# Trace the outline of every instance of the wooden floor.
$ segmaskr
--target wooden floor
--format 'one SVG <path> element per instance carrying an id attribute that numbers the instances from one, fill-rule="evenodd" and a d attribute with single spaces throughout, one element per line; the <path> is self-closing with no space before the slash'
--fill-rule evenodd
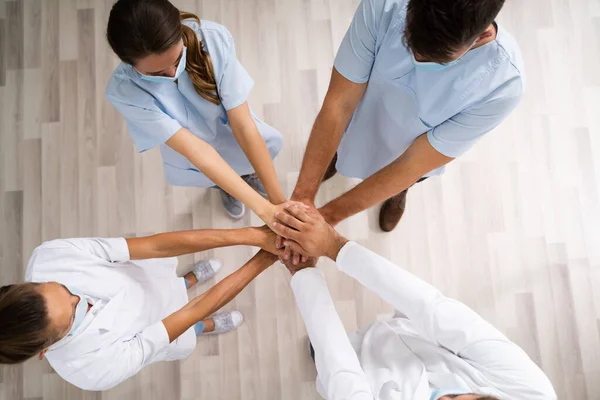
<path id="1" fill-rule="evenodd" d="M 480 142 L 473 151 L 451 165 L 444 177 L 431 179 L 411 190 L 407 214 L 398 230 L 386 235 L 377 230 L 377 209 L 361 214 L 341 225 L 342 233 L 404 266 L 470 305 L 523 347 L 550 376 L 561 399 L 600 400 L 600 131 L 600 0 L 529 0 L 509 1 L 499 20 L 520 42 L 528 73 L 527 98 L 503 125 Z M 255 215 L 234 223 L 225 215 L 216 192 L 166 186 L 158 151 L 136 154 L 121 118 L 103 96 L 105 85 L 117 62 L 105 42 L 104 31 L 112 0 L 0 0 L 0 284 L 21 281 L 31 250 L 45 240 L 61 237 L 139 235 L 169 230 L 212 227 L 229 228 L 261 223 Z M 0 400 L 183 399 L 318 399 L 314 386 L 315 372 L 306 353 L 304 327 L 294 304 L 287 272 L 278 263 L 257 279 L 231 305 L 245 313 L 246 323 L 235 333 L 216 338 L 201 338 L 194 354 L 186 361 L 154 365 L 110 392 L 84 393 L 62 381 L 43 360 L 0 369 Z M 181 8 L 226 25 L 235 36 L 239 58 L 257 82 L 250 101 L 255 111 L 285 134 L 285 146 L 275 163 L 282 183 L 290 194 L 296 179 L 308 134 L 327 88 L 334 55 L 353 14 L 358 0 L 184 0 L 174 2 Z M 324 262 L 331 292 L 348 331 L 389 315 L 390 307 Z M 236 269 L 251 256 L 253 249 L 238 247 L 195 255 L 195 259 L 218 256 L 226 263 L 217 280 Z M 321 203 L 356 184 L 338 176 L 323 186 L 319 198 Z M 195 260 L 189 255 L 181 259 L 182 272 Z"/>

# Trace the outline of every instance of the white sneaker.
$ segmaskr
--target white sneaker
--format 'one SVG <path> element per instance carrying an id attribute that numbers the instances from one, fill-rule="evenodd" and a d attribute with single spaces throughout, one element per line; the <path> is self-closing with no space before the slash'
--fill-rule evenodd
<path id="1" fill-rule="evenodd" d="M 209 260 L 203 260 L 199 262 L 193 267 L 192 272 L 196 277 L 199 284 L 207 281 L 211 279 L 215 276 L 222 266 L 222 262 L 217 259 L 211 259 Z"/>
<path id="2" fill-rule="evenodd" d="M 216 313 L 209 317 L 209 319 L 213 319 L 215 326 L 215 330 L 211 332 L 202 333 L 201 336 L 207 335 L 211 335 L 222 334 L 232 331 L 241 325 L 243 321 L 243 316 L 241 312 L 237 311 L 222 311 Z"/>

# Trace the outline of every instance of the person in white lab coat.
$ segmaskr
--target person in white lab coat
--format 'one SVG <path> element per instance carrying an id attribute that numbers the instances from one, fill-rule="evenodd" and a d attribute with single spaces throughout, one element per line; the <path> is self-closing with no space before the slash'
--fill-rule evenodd
<path id="1" fill-rule="evenodd" d="M 167 233 L 132 239 L 114 238 L 110 239 L 92 238 L 62 239 L 45 242 L 34 251 L 27 268 L 26 283 L 3 286 L 0 290 L 0 364 L 17 364 L 39 354 L 40 359 L 45 356 L 54 369 L 63 379 L 84 390 L 107 390 L 132 376 L 151 363 L 186 358 L 194 351 L 197 334 L 223 333 L 233 329 L 241 323 L 243 317 L 237 312 L 215 312 L 230 301 L 249 283 L 277 259 L 271 254 L 262 250 L 245 265 L 200 296 L 189 302 L 186 289 L 197 282 L 212 277 L 218 268 L 213 261 L 198 264 L 192 273 L 181 278 L 176 275 L 177 256 L 230 245 L 253 245 L 275 252 L 274 243 L 275 237 L 268 228 L 246 228 L 231 230 L 202 230 Z"/>
<path id="2" fill-rule="evenodd" d="M 322 273 L 318 268 L 297 268 L 288 262 L 288 267 L 293 274 L 291 284 L 312 345 L 318 374 L 317 385 L 320 395 L 329 400 L 347 399 L 458 400 L 542 400 L 557 399 L 551 382 L 523 350 L 463 303 L 446 297 L 435 288 L 409 272 L 356 243 L 347 240 L 337 233 L 314 208 L 290 206 L 287 213 L 278 214 L 280 223 L 274 225 L 277 233 L 287 238 L 286 245 L 299 252 L 313 257 L 326 256 L 336 261 L 338 268 L 380 296 L 397 310 L 392 320 L 376 322 L 348 338 L 335 308 Z"/>

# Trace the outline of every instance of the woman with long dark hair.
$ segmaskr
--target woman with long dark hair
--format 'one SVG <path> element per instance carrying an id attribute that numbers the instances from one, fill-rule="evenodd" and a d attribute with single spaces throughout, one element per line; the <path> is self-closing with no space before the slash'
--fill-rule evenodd
<path id="1" fill-rule="evenodd" d="M 107 30 L 107 39 L 112 49 L 122 61 L 114 72 L 106 90 L 106 97 L 125 118 L 132 138 L 140 153 L 160 145 L 163 158 L 165 174 L 168 182 L 173 185 L 203 187 L 218 187 L 225 207 L 231 217 L 240 219 L 244 214 L 246 205 L 268 224 L 272 223 L 275 214 L 286 200 L 278 180 L 272 160 L 278 153 L 282 145 L 282 135 L 275 129 L 255 117 L 246 101 L 254 82 L 237 59 L 233 38 L 224 26 L 208 21 L 201 21 L 196 15 L 180 11 L 167 0 L 119 0 L 114 5 L 110 14 Z"/>
<path id="2" fill-rule="evenodd" d="M 174 232 L 136 238 L 84 238 L 62 239 L 46 242 L 34 250 L 27 268 L 25 282 L 0 287 L 0 364 L 17 364 L 36 356 L 45 357 L 63 379 L 84 390 L 107 390 L 134 375 L 147 365 L 160 361 L 180 360 L 189 356 L 195 348 L 197 336 L 227 333 L 242 324 L 243 316 L 239 311 L 217 311 L 227 304 L 255 278 L 275 261 L 275 236 L 268 227 L 225 230 L 202 230 Z M 184 278 L 176 276 L 177 256 L 233 245 L 250 245 L 264 248 L 253 259 L 198 297 L 188 300 L 187 288 L 214 278 L 221 265 L 217 260 L 200 261 Z"/>

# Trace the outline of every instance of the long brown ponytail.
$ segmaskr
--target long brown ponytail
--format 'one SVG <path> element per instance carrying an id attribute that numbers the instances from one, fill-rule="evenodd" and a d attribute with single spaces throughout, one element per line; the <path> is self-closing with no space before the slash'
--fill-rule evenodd
<path id="1" fill-rule="evenodd" d="M 189 27 L 182 24 L 182 36 L 184 45 L 187 47 L 187 58 L 186 71 L 192 82 L 196 91 L 200 96 L 213 103 L 219 105 L 221 102 L 218 93 L 213 65 L 209 54 L 204 50 L 201 42 L 198 38 L 196 33 Z M 194 19 L 200 25 L 200 18 L 193 13 L 181 12 L 180 15 L 182 21 L 186 19 Z"/>
<path id="2" fill-rule="evenodd" d="M 192 19 L 200 23 L 199 17 L 194 14 L 180 11 L 167 0 L 118 0 L 113 6 L 110 13 L 107 29 L 107 39 L 112 49 L 122 61 L 131 65 L 135 65 L 136 61 L 151 54 L 158 54 L 162 53 L 181 40 L 187 48 L 187 56 L 186 71 L 192 82 L 197 93 L 205 99 L 217 105 L 221 103 L 218 94 L 214 70 L 210 56 L 203 48 L 202 43 L 192 29 L 181 23 L 186 19 Z"/>

